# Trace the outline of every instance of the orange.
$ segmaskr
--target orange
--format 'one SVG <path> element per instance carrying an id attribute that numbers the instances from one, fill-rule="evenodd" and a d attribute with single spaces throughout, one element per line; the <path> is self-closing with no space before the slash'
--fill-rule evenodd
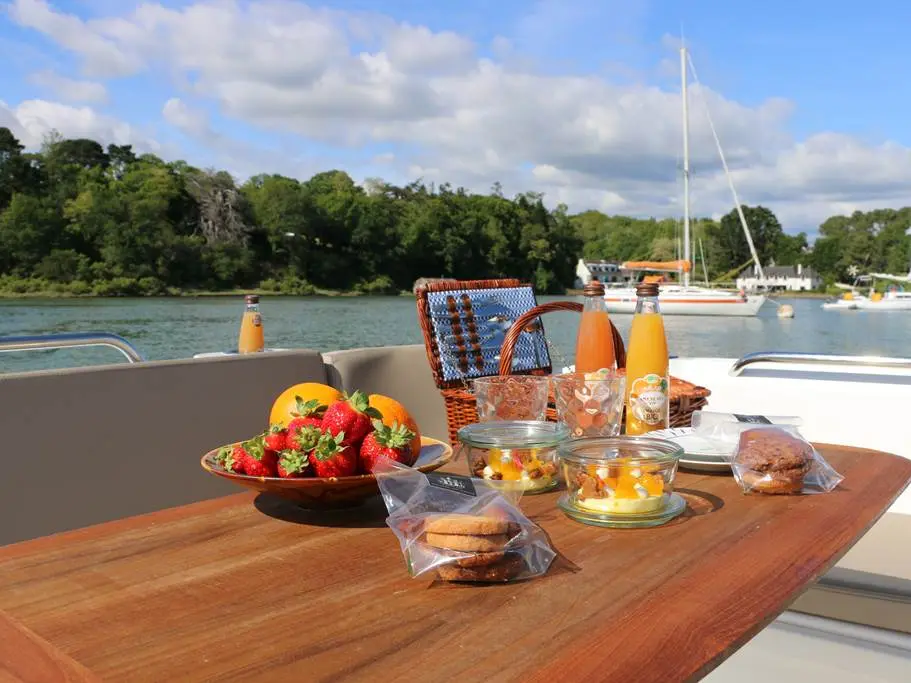
<path id="1" fill-rule="evenodd" d="M 416 460 L 421 451 L 421 435 L 416 421 L 402 404 L 390 397 L 379 394 L 371 394 L 368 398 L 369 405 L 381 413 L 383 424 L 390 426 L 395 422 L 401 423 L 416 434 L 411 444 L 412 456 Z"/>
<path id="2" fill-rule="evenodd" d="M 342 399 L 342 394 L 339 390 L 327 385 L 311 382 L 307 382 L 294 385 L 283 391 L 274 402 L 271 411 L 269 421 L 270 425 L 279 424 L 284 427 L 295 417 L 292 413 L 297 411 L 297 402 L 296 397 L 300 397 L 304 402 L 316 399 L 322 405 L 328 406 Z"/>

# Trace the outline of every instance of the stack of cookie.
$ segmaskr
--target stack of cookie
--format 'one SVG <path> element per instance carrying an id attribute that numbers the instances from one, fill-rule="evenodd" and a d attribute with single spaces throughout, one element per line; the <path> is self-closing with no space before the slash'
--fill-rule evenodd
<path id="1" fill-rule="evenodd" d="M 438 574 L 441 579 L 449 581 L 466 581 L 485 582 L 508 581 L 518 576 L 526 568 L 523 556 L 513 547 L 507 548 L 510 541 L 519 531 L 519 525 L 504 519 L 476 515 L 449 513 L 432 516 L 425 520 L 423 543 L 450 559 L 438 567 Z"/>

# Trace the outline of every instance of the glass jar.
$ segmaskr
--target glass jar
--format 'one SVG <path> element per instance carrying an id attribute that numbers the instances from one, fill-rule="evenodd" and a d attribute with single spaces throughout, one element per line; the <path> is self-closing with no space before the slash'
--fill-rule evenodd
<path id="1" fill-rule="evenodd" d="M 553 489 L 559 482 L 557 455 L 557 446 L 569 437 L 569 428 L 561 423 L 515 420 L 511 421 L 491 421 L 467 425 L 458 431 L 459 455 L 466 457 L 470 474 L 508 490 L 518 490 L 529 493 L 537 493 Z"/>
<path id="2" fill-rule="evenodd" d="M 684 450 L 672 441 L 647 437 L 612 436 L 574 439 L 559 445 L 559 455 L 567 491 L 557 503 L 569 517 L 584 523 L 612 527 L 640 527 L 660 525 L 681 514 L 687 505 L 682 497 L 673 490 L 679 460 Z"/>

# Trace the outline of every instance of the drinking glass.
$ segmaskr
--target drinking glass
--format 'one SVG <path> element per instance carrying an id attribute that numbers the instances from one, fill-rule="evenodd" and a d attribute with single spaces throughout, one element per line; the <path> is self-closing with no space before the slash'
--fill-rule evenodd
<path id="1" fill-rule="evenodd" d="M 549 377 L 544 376 L 519 375 L 482 377 L 472 380 L 477 403 L 479 422 L 498 420 L 503 421 L 524 420 L 545 421 L 549 389 Z"/>
<path id="2" fill-rule="evenodd" d="M 558 420 L 566 424 L 570 430 L 570 438 L 601 436 L 617 436 L 621 430 L 626 381 L 625 376 L 614 371 L 606 372 L 602 371 L 595 377 L 588 378 L 582 373 L 567 373 L 552 376 Z"/>

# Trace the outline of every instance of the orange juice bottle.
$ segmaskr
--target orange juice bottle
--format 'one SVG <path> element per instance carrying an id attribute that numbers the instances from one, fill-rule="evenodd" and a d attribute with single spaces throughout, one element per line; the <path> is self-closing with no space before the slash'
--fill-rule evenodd
<path id="1" fill-rule="evenodd" d="M 245 300 L 245 309 L 241 323 L 238 341 L 238 353 L 245 353 L 264 351 L 264 337 L 262 323 L 262 319 L 259 308 L 259 297 L 255 295 L 246 295 Z"/>
<path id="2" fill-rule="evenodd" d="M 638 300 L 631 327 L 626 365 L 626 435 L 639 435 L 669 427 L 669 357 L 663 319 L 659 311 L 657 283 L 639 283 L 636 288 Z"/>
<path id="3" fill-rule="evenodd" d="M 583 373 L 595 372 L 601 369 L 612 369 L 615 365 L 615 352 L 613 342 L 612 328 L 604 300 L 604 286 L 594 279 L 583 290 L 585 301 L 577 337 L 575 365 L 576 372 Z"/>

